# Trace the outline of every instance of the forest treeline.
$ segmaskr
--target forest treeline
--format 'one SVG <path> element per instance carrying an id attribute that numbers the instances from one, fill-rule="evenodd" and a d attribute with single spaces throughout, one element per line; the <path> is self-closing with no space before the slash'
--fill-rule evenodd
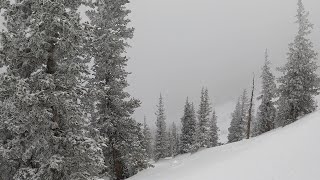
<path id="1" fill-rule="evenodd" d="M 285 65 L 277 69 L 282 75 L 277 78 L 273 75 L 268 50 L 265 51 L 265 59 L 261 75 L 261 92 L 255 92 L 256 86 L 254 76 L 252 86 L 250 90 L 244 89 L 237 101 L 234 110 L 231 114 L 231 123 L 228 129 L 228 143 L 232 143 L 260 135 L 276 128 L 288 125 L 296 121 L 301 117 L 315 111 L 317 107 L 315 96 L 319 94 L 319 88 L 320 82 L 317 73 L 318 66 L 316 62 L 317 60 L 317 54 L 313 47 L 312 41 L 307 37 L 311 32 L 313 25 L 309 22 L 308 17 L 309 13 L 305 9 L 301 0 L 299 0 L 297 14 L 298 33 L 295 37 L 293 42 L 289 44 L 289 49 L 287 61 Z M 215 111 L 211 106 L 208 94 L 208 90 L 204 88 L 201 93 L 200 104 L 196 112 L 194 105 L 187 98 L 181 123 L 181 130 L 177 132 L 175 124 L 170 125 L 168 131 L 166 128 L 163 100 L 161 95 L 158 107 L 156 123 L 156 133 L 154 145 L 149 144 L 149 147 L 155 148 L 147 152 L 153 152 L 152 156 L 156 161 L 162 158 L 176 156 L 177 154 L 192 153 L 197 151 L 201 148 L 208 148 L 220 145 L 219 140 L 219 130 L 217 124 L 217 117 Z M 258 108 L 256 114 L 254 106 L 259 101 Z M 255 99 L 255 94 L 259 95 Z"/>

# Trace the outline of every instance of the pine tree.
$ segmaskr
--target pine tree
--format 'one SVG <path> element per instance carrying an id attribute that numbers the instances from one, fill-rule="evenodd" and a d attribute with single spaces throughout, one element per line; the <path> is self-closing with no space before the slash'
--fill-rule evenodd
<path id="1" fill-rule="evenodd" d="M 208 90 L 203 88 L 201 94 L 201 99 L 198 112 L 199 130 L 198 134 L 199 142 L 199 147 L 210 147 L 210 115 L 211 109 L 209 101 L 210 101 L 209 99 Z"/>
<path id="2" fill-rule="evenodd" d="M 171 155 L 174 156 L 178 155 L 179 147 L 179 143 L 177 131 L 177 128 L 174 122 L 173 124 L 172 122 L 171 133 L 170 145 L 171 149 L 170 147 L 171 151 Z"/>
<path id="3" fill-rule="evenodd" d="M 259 127 L 258 123 L 259 125 L 258 121 L 259 121 L 256 117 L 254 120 L 253 118 L 252 125 L 251 137 L 255 137 L 259 135 L 260 135 L 259 131 Z M 258 113 L 259 115 L 259 112 Z"/>
<path id="4" fill-rule="evenodd" d="M 244 136 L 243 135 L 243 126 L 244 124 L 242 118 L 242 107 L 240 99 L 240 97 L 237 103 L 234 111 L 232 114 L 232 120 L 229 128 L 228 129 L 229 132 L 228 137 L 228 143 L 230 143 L 240 141 L 242 140 Z"/>
<path id="5" fill-rule="evenodd" d="M 218 146 L 219 135 L 218 137 L 218 135 L 219 129 L 217 125 L 217 117 L 215 112 L 213 109 L 212 117 L 210 123 L 210 147 L 214 147 Z"/>
<path id="6" fill-rule="evenodd" d="M 301 0 L 299 0 L 298 3 L 297 23 L 299 27 L 297 36 L 295 38 L 293 43 L 289 44 L 288 60 L 284 67 L 280 69 L 283 74 L 283 76 L 279 78 L 279 89 L 280 97 L 278 101 L 278 105 L 277 126 L 284 126 L 296 121 L 299 117 L 312 112 L 316 109 L 316 104 L 314 100 L 314 96 L 318 94 L 318 90 L 319 88 L 317 83 L 318 77 L 316 73 L 318 67 L 315 61 L 317 60 L 317 53 L 313 50 L 313 46 L 312 42 L 308 38 L 308 36 L 311 32 L 313 25 L 309 22 L 308 17 L 309 13 L 305 11 L 304 7 Z"/>
<path id="7" fill-rule="evenodd" d="M 247 92 L 246 88 L 243 92 L 243 93 L 240 98 L 239 98 L 234 111 L 232 114 L 232 120 L 229 129 L 228 142 L 230 143 L 240 141 L 244 139 L 246 134 L 249 108 L 249 101 L 247 96 Z M 254 112 L 254 108 L 252 108 L 252 111 L 251 113 L 253 116 Z M 254 119 L 254 117 L 251 118 Z"/>
<path id="8" fill-rule="evenodd" d="M 250 129 L 251 127 L 250 132 L 250 137 L 254 137 L 257 136 L 256 127 L 257 129 L 256 125 L 257 127 L 257 115 L 255 111 L 256 107 L 255 109 L 255 101 L 253 100 L 258 99 L 254 97 L 256 96 L 253 96 L 252 106 L 251 113 L 251 122 Z"/>
<path id="9" fill-rule="evenodd" d="M 199 123 L 197 122 L 196 113 L 195 107 L 193 103 L 191 103 L 191 114 L 193 114 L 194 120 L 195 121 L 191 121 L 192 127 L 195 127 L 195 131 L 193 131 L 191 132 L 195 132 L 194 133 L 192 140 L 193 144 L 192 142 L 191 151 L 192 153 L 197 152 L 200 147 L 199 134 L 200 134 L 199 127 Z"/>
<path id="10" fill-rule="evenodd" d="M 262 76 L 261 74 L 262 82 L 262 89 L 261 96 L 257 99 L 261 99 L 261 104 L 259 107 L 258 115 L 256 125 L 255 135 L 259 135 L 274 129 L 275 125 L 275 120 L 276 110 L 275 106 L 274 101 L 276 90 L 275 78 L 270 69 L 270 62 L 268 58 L 268 52 L 266 49 L 265 56 L 265 63 L 262 69 Z"/>
<path id="11" fill-rule="evenodd" d="M 146 117 L 144 117 L 144 126 L 143 130 L 144 140 L 144 146 L 145 148 L 149 159 L 153 158 L 153 152 L 152 141 L 152 137 L 149 126 L 148 125 L 146 121 Z"/>
<path id="12" fill-rule="evenodd" d="M 247 91 L 246 88 L 243 92 L 243 93 L 240 98 L 239 98 L 234 111 L 232 114 L 232 120 L 229 128 L 228 141 L 230 143 L 240 141 L 244 138 L 246 133 L 248 120 L 249 104 L 247 95 Z M 252 110 L 251 114 L 254 114 L 253 107 Z"/>
<path id="13" fill-rule="evenodd" d="M 144 140 L 143 132 L 142 128 L 142 124 L 138 123 L 134 120 L 132 119 L 128 119 L 127 128 L 128 128 L 126 132 L 129 135 L 123 134 L 123 135 L 128 137 L 123 141 L 118 141 L 122 143 L 122 144 L 118 146 L 125 148 L 126 149 L 122 149 L 122 152 L 127 153 L 126 155 L 122 155 L 122 158 L 125 166 L 124 178 L 127 178 L 132 176 L 136 174 L 140 171 L 149 167 L 154 167 L 150 164 L 149 163 L 148 154 L 147 154 L 143 144 Z"/>
<path id="14" fill-rule="evenodd" d="M 182 126 L 180 140 L 180 149 L 181 153 L 187 153 L 196 151 L 197 148 L 198 150 L 197 143 L 197 125 L 195 112 L 193 104 L 191 104 L 187 97 L 186 103 L 184 109 L 184 114 L 182 118 L 181 119 Z"/>
<path id="15" fill-rule="evenodd" d="M 181 134 L 177 133 L 177 155 L 181 154 L 181 146 L 182 148 L 181 141 Z"/>
<path id="16" fill-rule="evenodd" d="M 101 146 L 89 134 L 89 130 L 95 131 L 88 127 L 88 119 L 83 103 L 84 95 L 88 92 L 83 88 L 84 76 L 87 71 L 86 64 L 86 52 L 84 48 L 87 34 L 80 22 L 79 8 L 81 4 L 81 0 L 67 1 L 43 1 L 25 0 L 23 1 L 1 1 L 0 5 L 5 21 L 6 30 L 1 33 L 1 65 L 7 66 L 7 72 L 0 76 L 0 135 L 0 179 L 42 179 L 51 180 L 90 179 L 99 174 L 105 166 Z"/>
<path id="17" fill-rule="evenodd" d="M 156 122 L 156 128 L 157 126 L 155 141 L 154 153 L 154 157 L 155 161 L 157 161 L 162 158 L 165 158 L 167 154 L 167 141 L 166 124 L 165 120 L 166 120 L 164 105 L 162 96 L 160 93 L 159 103 L 157 107 L 158 107 L 158 109 L 156 113 L 157 117 Z"/>
<path id="18" fill-rule="evenodd" d="M 170 157 L 174 156 L 171 154 L 173 154 L 172 149 L 172 141 L 171 141 L 172 139 L 171 128 L 169 128 L 166 134 L 166 156 L 164 157 Z"/>
<path id="19" fill-rule="evenodd" d="M 241 97 L 241 120 L 244 124 L 243 123 L 243 128 L 246 129 L 246 123 L 248 119 L 249 105 L 249 100 L 247 92 L 246 88 L 245 90 L 244 88 L 243 93 Z"/>
<path id="20" fill-rule="evenodd" d="M 118 0 L 116 1 L 103 0 L 99 1 L 88 1 L 87 6 L 92 7 L 86 13 L 90 20 L 87 28 L 92 34 L 88 39 L 89 57 L 94 60 L 93 69 L 93 77 L 88 85 L 91 90 L 95 109 L 92 114 L 93 120 L 92 124 L 99 129 L 101 139 L 105 140 L 104 153 L 105 162 L 107 167 L 105 170 L 109 175 L 111 179 L 123 179 L 132 175 L 149 166 L 148 161 L 148 155 L 144 147 L 144 137 L 141 128 L 141 124 L 138 123 L 131 117 L 135 109 L 140 106 L 140 102 L 130 96 L 131 95 L 124 90 L 129 86 L 126 79 L 129 73 L 125 69 L 128 60 L 125 56 L 128 39 L 132 38 L 134 29 L 127 26 L 130 21 L 127 17 L 130 11 L 126 9 L 127 0 Z"/>

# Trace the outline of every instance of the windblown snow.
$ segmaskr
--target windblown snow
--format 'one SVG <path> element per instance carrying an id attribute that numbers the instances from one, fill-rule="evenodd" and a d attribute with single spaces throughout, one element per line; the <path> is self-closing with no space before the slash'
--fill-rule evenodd
<path id="1" fill-rule="evenodd" d="M 142 171 L 129 180 L 213 180 L 211 179 L 219 180 L 320 180 L 320 140 L 320 133 L 319 129 L 320 125 L 320 111 L 319 111 L 304 117 L 295 123 L 283 128 L 279 128 L 256 138 L 214 148 L 202 150 L 194 154 L 190 154 L 182 155 L 172 159 L 161 160 L 152 168 Z"/>

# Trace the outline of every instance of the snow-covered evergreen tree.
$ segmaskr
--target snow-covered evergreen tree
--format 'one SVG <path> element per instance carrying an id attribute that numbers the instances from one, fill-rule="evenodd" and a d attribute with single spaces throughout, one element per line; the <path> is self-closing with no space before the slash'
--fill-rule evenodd
<path id="1" fill-rule="evenodd" d="M 230 143 L 240 141 L 244 138 L 243 129 L 244 123 L 242 119 L 242 105 L 240 99 L 240 97 L 237 103 L 234 111 L 232 114 L 232 120 L 229 128 L 228 129 L 229 132 L 228 137 L 228 143 Z"/>
<path id="2" fill-rule="evenodd" d="M 178 155 L 179 151 L 178 153 L 179 149 L 179 144 L 177 143 L 179 143 L 177 131 L 177 127 L 176 127 L 175 123 L 172 123 L 171 129 L 170 144 L 170 153 L 172 157 L 173 155 L 173 157 L 177 155 Z"/>
<path id="3" fill-rule="evenodd" d="M 252 125 L 251 137 L 255 137 L 261 134 L 259 132 L 260 130 L 259 129 L 258 120 L 256 117 L 254 120 L 253 118 Z"/>
<path id="4" fill-rule="evenodd" d="M 243 93 L 240 98 L 239 98 L 234 111 L 232 114 L 232 120 L 229 129 L 228 142 L 230 143 L 240 141 L 245 138 L 245 134 L 247 129 L 247 125 L 249 108 L 249 102 L 247 94 L 247 90 L 245 89 L 243 92 Z M 254 113 L 254 108 L 252 108 L 252 116 Z M 252 117 L 253 119 L 255 118 L 253 117 Z"/>
<path id="5" fill-rule="evenodd" d="M 199 108 L 198 113 L 198 121 L 199 125 L 198 126 L 199 130 L 198 133 L 198 137 L 199 147 L 210 147 L 210 116 L 211 110 L 209 97 L 208 93 L 208 89 L 203 88 L 201 92 L 201 96 Z"/>
<path id="6" fill-rule="evenodd" d="M 246 88 L 245 90 L 244 88 L 243 93 L 241 97 L 241 118 L 244 124 L 244 127 L 242 128 L 246 129 L 246 124 L 248 116 L 249 110 L 249 101 L 248 94 Z"/>
<path id="7" fill-rule="evenodd" d="M 295 38 L 293 43 L 289 44 L 288 60 L 284 67 L 279 69 L 283 72 L 283 76 L 279 78 L 279 92 L 280 96 L 278 101 L 278 105 L 277 126 L 284 126 L 296 121 L 298 117 L 312 112 L 316 109 L 316 104 L 314 98 L 314 96 L 318 94 L 318 90 L 319 88 L 317 83 L 318 77 L 316 73 L 318 67 L 316 63 L 317 53 L 313 50 L 313 46 L 312 42 L 308 38 L 308 36 L 311 32 L 313 25 L 309 22 L 308 17 L 309 13 L 306 12 L 301 0 L 298 0 L 297 22 L 298 26 L 298 33 Z"/>
<path id="8" fill-rule="evenodd" d="M 257 120 L 255 124 L 254 135 L 259 135 L 266 132 L 271 130 L 274 129 L 275 118 L 276 112 L 274 101 L 276 90 L 275 78 L 271 71 L 270 66 L 270 62 L 268 58 L 268 52 L 266 49 L 265 56 L 265 63 L 262 69 L 262 76 L 261 74 L 262 82 L 262 89 L 261 96 L 257 99 L 261 99 L 261 103 L 258 110 Z"/>
<path id="9" fill-rule="evenodd" d="M 83 99 L 86 91 L 82 86 L 87 69 L 85 65 L 86 61 L 84 48 L 86 37 L 86 32 L 80 21 L 79 8 L 81 4 L 81 0 L 67 1 L 39 1 L 31 0 L 7 1 L 0 1 L 0 6 L 4 16 L 6 30 L 1 33 L 1 65 L 7 66 L 7 72 L 1 75 L 0 80 L 0 170 L 0 179 L 66 180 L 79 179 L 91 179 L 98 175 L 105 167 L 101 147 L 94 139 L 89 136 L 88 119 L 86 111 L 83 107 Z"/>
<path id="10" fill-rule="evenodd" d="M 119 142 L 123 144 L 117 146 L 123 147 L 122 152 L 128 154 L 122 155 L 122 157 L 125 166 L 124 177 L 125 178 L 127 178 L 134 175 L 140 171 L 147 168 L 152 166 L 149 162 L 148 155 L 145 148 L 143 144 L 144 140 L 142 125 L 142 124 L 138 123 L 134 120 L 130 118 L 131 119 L 128 119 L 127 127 L 125 128 L 128 128 L 126 132 L 129 135 L 123 134 L 123 137 L 129 136 L 127 138 Z"/>
<path id="11" fill-rule="evenodd" d="M 197 124 L 195 112 L 194 107 L 189 101 L 188 99 L 187 99 L 185 104 L 183 117 L 181 119 L 182 126 L 180 140 L 180 152 L 183 153 L 187 153 L 195 151 L 198 147 L 197 146 Z"/>
<path id="12" fill-rule="evenodd" d="M 181 134 L 177 133 L 177 155 L 181 154 Z M 178 129 L 177 128 L 177 130 L 178 130 Z"/>
<path id="13" fill-rule="evenodd" d="M 210 147 L 214 147 L 218 146 L 219 134 L 218 136 L 219 130 L 219 129 L 217 125 L 217 117 L 214 109 L 212 115 L 210 122 Z"/>
<path id="14" fill-rule="evenodd" d="M 117 0 L 113 1 L 107 0 L 99 1 L 88 1 L 87 6 L 92 7 L 86 13 L 90 20 L 87 29 L 91 34 L 88 38 L 89 45 L 87 47 L 90 53 L 90 59 L 94 59 L 93 72 L 93 77 L 88 86 L 91 90 L 95 109 L 93 116 L 93 121 L 92 125 L 98 128 L 101 138 L 106 141 L 106 146 L 104 146 L 104 155 L 107 168 L 105 170 L 109 175 L 111 179 L 122 179 L 130 176 L 147 167 L 148 167 L 148 155 L 144 146 L 144 138 L 141 125 L 131 117 L 135 109 L 140 106 L 140 102 L 129 95 L 125 90 L 128 86 L 126 78 L 129 73 L 125 69 L 128 60 L 125 55 L 127 44 L 127 40 L 133 36 L 133 28 L 128 27 L 129 20 L 127 17 L 130 11 L 125 7 L 129 1 L 125 0 Z"/>
<path id="15" fill-rule="evenodd" d="M 255 112 L 256 110 L 256 106 L 254 105 L 256 105 L 254 100 L 258 98 L 255 98 L 255 96 L 253 96 L 252 106 L 251 113 L 251 124 L 250 137 L 254 137 L 257 136 L 256 130 L 257 118 L 257 113 Z"/>
<path id="16" fill-rule="evenodd" d="M 172 139 L 171 130 L 171 126 L 167 131 L 166 136 L 166 157 L 170 157 L 174 156 L 172 154 L 172 145 L 171 147 L 172 143 L 171 141 Z"/>
<path id="17" fill-rule="evenodd" d="M 149 127 L 146 121 L 146 117 L 144 117 L 144 126 L 143 130 L 144 140 L 144 146 L 146 150 L 147 154 L 149 158 L 149 159 L 153 158 L 153 152 L 152 139 L 152 135 Z"/>
<path id="18" fill-rule="evenodd" d="M 164 104 L 162 95 L 160 93 L 159 103 L 157 107 L 158 107 L 158 109 L 156 113 L 157 118 L 156 121 L 156 134 L 155 138 L 154 157 L 155 161 L 157 161 L 162 158 L 165 158 L 167 155 L 167 141 L 166 124 L 165 120 L 166 120 Z"/>
<path id="19" fill-rule="evenodd" d="M 197 121 L 196 112 L 195 107 L 193 103 L 191 103 L 191 111 L 194 116 L 195 120 L 194 119 L 195 127 L 194 125 L 195 129 L 194 136 L 193 135 L 194 139 L 193 137 L 193 143 L 191 147 L 191 152 L 193 153 L 197 151 L 198 151 L 199 147 L 200 149 L 199 133 L 199 123 Z"/>

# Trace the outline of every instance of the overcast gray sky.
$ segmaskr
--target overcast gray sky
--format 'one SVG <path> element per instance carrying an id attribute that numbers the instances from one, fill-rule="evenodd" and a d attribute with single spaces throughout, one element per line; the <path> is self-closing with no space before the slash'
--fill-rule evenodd
<path id="1" fill-rule="evenodd" d="M 145 114 L 150 123 L 154 124 L 156 107 L 160 91 L 164 95 L 168 121 L 179 121 L 182 115 L 184 103 L 187 96 L 197 104 L 199 100 L 201 87 L 206 86 L 209 90 L 212 102 L 217 105 L 233 100 L 241 93 L 242 89 L 250 86 L 252 72 L 259 73 L 264 60 L 264 52 L 267 47 L 270 52 L 270 58 L 275 68 L 286 62 L 286 54 L 288 50 L 288 43 L 292 42 L 297 30 L 296 23 L 294 25 L 297 6 L 297 0 L 175 0 L 131 0 L 129 7 L 132 11 L 131 16 L 132 24 L 136 29 L 134 38 L 131 42 L 132 48 L 128 49 L 128 55 L 131 59 L 128 64 L 128 70 L 132 72 L 129 78 L 130 87 L 129 92 L 135 97 L 142 101 L 142 107 L 138 109 L 135 115 L 137 120 L 142 119 Z M 320 0 L 304 0 L 305 7 L 310 13 L 310 20 L 315 26 L 311 37 L 316 49 L 320 51 Z"/>

